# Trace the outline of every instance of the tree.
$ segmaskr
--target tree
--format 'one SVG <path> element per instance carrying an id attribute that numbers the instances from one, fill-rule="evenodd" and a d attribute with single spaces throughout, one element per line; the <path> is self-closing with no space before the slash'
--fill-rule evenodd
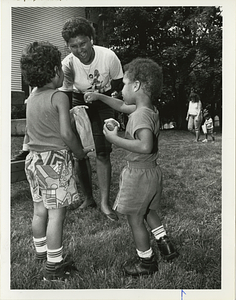
<path id="1" fill-rule="evenodd" d="M 149 57 L 153 59 L 162 66 L 164 77 L 164 85 L 161 99 L 158 99 L 158 107 L 162 118 L 176 121 L 178 128 L 186 128 L 186 123 L 185 119 L 190 89 L 193 87 L 197 90 L 201 98 L 204 107 L 209 107 L 212 115 L 218 114 L 221 118 L 222 81 L 221 77 L 222 71 L 222 19 L 220 7 L 110 7 L 88 8 L 96 11 L 99 15 L 98 28 L 98 42 L 113 49 L 117 53 L 123 65 L 137 57 Z"/>

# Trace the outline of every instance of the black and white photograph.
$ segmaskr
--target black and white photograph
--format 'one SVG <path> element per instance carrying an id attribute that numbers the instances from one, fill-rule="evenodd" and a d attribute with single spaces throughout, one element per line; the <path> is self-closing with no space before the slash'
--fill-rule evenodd
<path id="1" fill-rule="evenodd" d="M 1 247 L 1 299 L 85 299 L 190 300 L 194 299 L 235 300 L 235 57 L 236 2 L 232 0 L 224 1 L 167 2 L 161 1 L 134 2 L 57 0 L 2 0 L 1 7 Z"/>

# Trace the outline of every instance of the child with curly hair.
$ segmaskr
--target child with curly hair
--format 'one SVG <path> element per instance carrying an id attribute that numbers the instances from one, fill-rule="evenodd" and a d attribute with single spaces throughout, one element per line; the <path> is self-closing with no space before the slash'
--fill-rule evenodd
<path id="1" fill-rule="evenodd" d="M 137 58 L 124 67 L 125 72 L 123 80 L 124 86 L 122 92 L 124 101 L 96 93 L 85 93 L 85 99 L 88 103 L 96 100 L 100 100 L 109 105 L 114 109 L 121 112 L 129 114 L 129 119 L 126 127 L 125 138 L 118 136 L 118 127 L 111 131 L 104 125 L 103 131 L 107 139 L 113 144 L 126 150 L 127 154 L 125 158 L 127 160 L 127 164 L 121 172 L 119 191 L 113 209 L 126 216 L 132 232 L 137 252 L 137 257 L 128 260 L 123 264 L 123 268 L 126 274 L 133 276 L 151 274 L 158 271 L 158 264 L 151 246 L 149 235 L 145 222 L 148 224 L 157 242 L 158 247 L 163 258 L 169 261 L 175 258 L 178 254 L 166 233 L 161 221 L 159 214 L 160 204 L 162 189 L 162 173 L 160 168 L 157 163 L 158 154 L 159 120 L 159 114 L 154 105 L 156 100 L 161 93 L 162 85 L 162 73 L 161 69 L 157 63 L 150 59 Z"/>
<path id="2" fill-rule="evenodd" d="M 62 86 L 64 76 L 61 64 L 61 53 L 56 47 L 47 42 L 36 42 L 31 43 L 25 48 L 21 57 L 21 68 L 24 79 L 30 86 L 35 88 L 27 100 L 26 121 L 27 133 L 29 140 L 28 145 L 30 151 L 26 158 L 25 165 L 25 171 L 29 183 L 34 205 L 34 213 L 32 222 L 33 240 L 36 251 L 36 260 L 47 260 L 44 275 L 44 280 L 64 280 L 75 267 L 73 261 L 63 256 L 63 247 L 62 243 L 63 235 L 63 225 L 66 213 L 66 207 L 79 199 L 73 168 L 74 159 L 73 156 L 77 159 L 82 159 L 87 155 L 83 149 L 80 141 L 76 136 L 71 127 L 71 122 L 69 110 L 69 100 L 66 94 L 57 89 Z"/>

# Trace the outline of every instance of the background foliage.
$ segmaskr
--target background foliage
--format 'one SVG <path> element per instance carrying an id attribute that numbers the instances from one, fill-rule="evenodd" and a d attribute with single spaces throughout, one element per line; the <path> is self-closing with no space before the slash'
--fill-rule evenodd
<path id="1" fill-rule="evenodd" d="M 193 86 L 199 94 L 204 107 L 208 107 L 212 116 L 218 115 L 222 125 L 222 12 L 220 7 L 95 7 L 87 8 L 87 13 L 98 15 L 97 40 L 98 44 L 109 47 L 114 50 L 121 60 L 122 64 L 126 64 L 136 57 L 149 57 L 153 59 L 162 66 L 164 75 L 164 87 L 161 99 L 158 99 L 158 106 L 163 122 L 168 121 L 175 121 L 178 128 L 186 128 L 185 120 L 188 102 L 188 96 Z"/>

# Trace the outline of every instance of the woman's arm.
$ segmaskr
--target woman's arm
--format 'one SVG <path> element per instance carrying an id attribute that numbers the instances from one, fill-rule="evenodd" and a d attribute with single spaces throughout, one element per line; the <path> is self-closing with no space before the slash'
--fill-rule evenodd
<path id="1" fill-rule="evenodd" d="M 153 134 L 150 129 L 145 128 L 137 130 L 135 134 L 135 139 L 133 140 L 125 139 L 119 136 L 118 135 L 118 130 L 117 126 L 113 131 L 109 131 L 109 129 L 107 129 L 106 125 L 104 125 L 103 132 L 107 140 L 119 147 L 132 152 L 137 153 L 147 154 L 152 152 L 153 146 Z"/>
<path id="2" fill-rule="evenodd" d="M 94 101 L 99 100 L 103 102 L 111 107 L 116 110 L 124 113 L 129 114 L 135 111 L 136 107 L 136 105 L 126 105 L 123 100 L 118 99 L 116 98 L 110 97 L 100 93 L 93 93 L 89 92 L 84 95 L 85 102 L 90 103 Z"/>
<path id="3" fill-rule="evenodd" d="M 188 120 L 189 116 L 189 111 L 190 101 L 189 103 L 187 113 L 186 120 Z"/>
<path id="4" fill-rule="evenodd" d="M 69 100 L 65 93 L 61 92 L 58 92 L 53 95 L 52 99 L 52 103 L 54 107 L 58 110 L 59 116 L 60 131 L 61 137 L 62 139 L 65 143 L 72 151 L 74 155 L 77 159 L 81 159 L 85 156 L 88 151 L 86 152 L 84 151 L 80 140 L 77 139 L 75 134 L 72 129 L 71 124 L 71 122 L 69 110 Z"/>

